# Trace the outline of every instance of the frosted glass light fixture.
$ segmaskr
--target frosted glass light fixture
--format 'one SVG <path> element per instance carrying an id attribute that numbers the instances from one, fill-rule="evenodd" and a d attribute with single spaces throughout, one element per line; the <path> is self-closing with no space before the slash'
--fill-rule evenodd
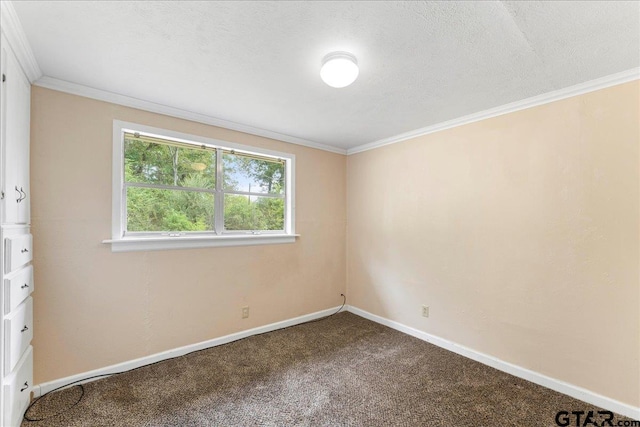
<path id="1" fill-rule="evenodd" d="M 328 85 L 335 88 L 340 88 L 345 87 L 353 83 L 356 79 L 359 73 L 359 70 L 355 56 L 346 52 L 334 52 L 325 56 L 322 62 L 320 73 L 322 80 Z"/>

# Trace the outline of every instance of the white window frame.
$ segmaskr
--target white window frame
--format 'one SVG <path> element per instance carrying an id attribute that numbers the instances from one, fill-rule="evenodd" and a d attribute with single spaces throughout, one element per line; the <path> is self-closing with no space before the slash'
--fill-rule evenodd
<path id="1" fill-rule="evenodd" d="M 197 248 L 227 246 L 293 243 L 299 235 L 295 234 L 295 155 L 256 147 L 242 145 L 220 140 L 122 121 L 114 119 L 113 124 L 112 194 L 112 238 L 102 242 L 111 245 L 113 252 L 152 250 Z M 127 217 L 124 175 L 124 133 L 138 133 L 158 138 L 199 146 L 204 145 L 217 149 L 217 157 L 224 150 L 233 150 L 240 154 L 245 153 L 285 160 L 285 207 L 284 230 L 246 231 L 234 231 L 222 232 L 221 228 L 216 227 L 216 231 L 193 233 L 131 233 L 125 234 Z M 224 193 L 216 191 L 216 209 L 220 209 L 222 205 L 221 197 Z M 217 183 L 217 191 L 222 186 Z M 222 165 L 219 159 L 217 164 Z"/>

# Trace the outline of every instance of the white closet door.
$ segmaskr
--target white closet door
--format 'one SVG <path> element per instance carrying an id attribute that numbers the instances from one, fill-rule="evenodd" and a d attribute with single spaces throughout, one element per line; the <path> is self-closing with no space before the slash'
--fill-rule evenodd
<path id="1" fill-rule="evenodd" d="M 4 42 L 2 47 L 3 71 L 2 93 L 4 134 L 3 172 L 4 176 L 3 223 L 8 224 L 27 224 L 29 220 L 29 128 L 30 106 L 30 84 L 22 72 L 13 53 Z"/>

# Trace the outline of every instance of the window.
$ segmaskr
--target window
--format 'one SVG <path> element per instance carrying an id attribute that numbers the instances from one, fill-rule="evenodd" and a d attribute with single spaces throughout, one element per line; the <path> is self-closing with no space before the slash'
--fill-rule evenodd
<path id="1" fill-rule="evenodd" d="M 226 142 L 118 121 L 114 121 L 113 194 L 113 220 L 112 239 L 104 242 L 112 244 L 113 251 L 159 249 L 291 242 L 295 240 L 293 190 L 294 155 L 238 145 Z"/>

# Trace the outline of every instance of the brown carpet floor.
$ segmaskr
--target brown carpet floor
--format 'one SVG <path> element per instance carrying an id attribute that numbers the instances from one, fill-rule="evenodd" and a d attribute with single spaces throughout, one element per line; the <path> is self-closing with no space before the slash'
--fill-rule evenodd
<path id="1" fill-rule="evenodd" d="M 291 426 L 557 426 L 555 419 L 557 411 L 586 411 L 599 409 L 580 401 L 501 372 L 412 337 L 349 313 L 341 313 L 327 319 L 260 335 L 159 363 L 84 385 L 85 394 L 80 404 L 68 410 L 64 409 L 79 398 L 80 388 L 74 387 L 49 395 L 27 413 L 32 418 L 41 418 L 65 411 L 44 421 L 23 423 L 22 427 L 59 426 Z M 627 419 L 616 415 L 615 421 Z"/>

